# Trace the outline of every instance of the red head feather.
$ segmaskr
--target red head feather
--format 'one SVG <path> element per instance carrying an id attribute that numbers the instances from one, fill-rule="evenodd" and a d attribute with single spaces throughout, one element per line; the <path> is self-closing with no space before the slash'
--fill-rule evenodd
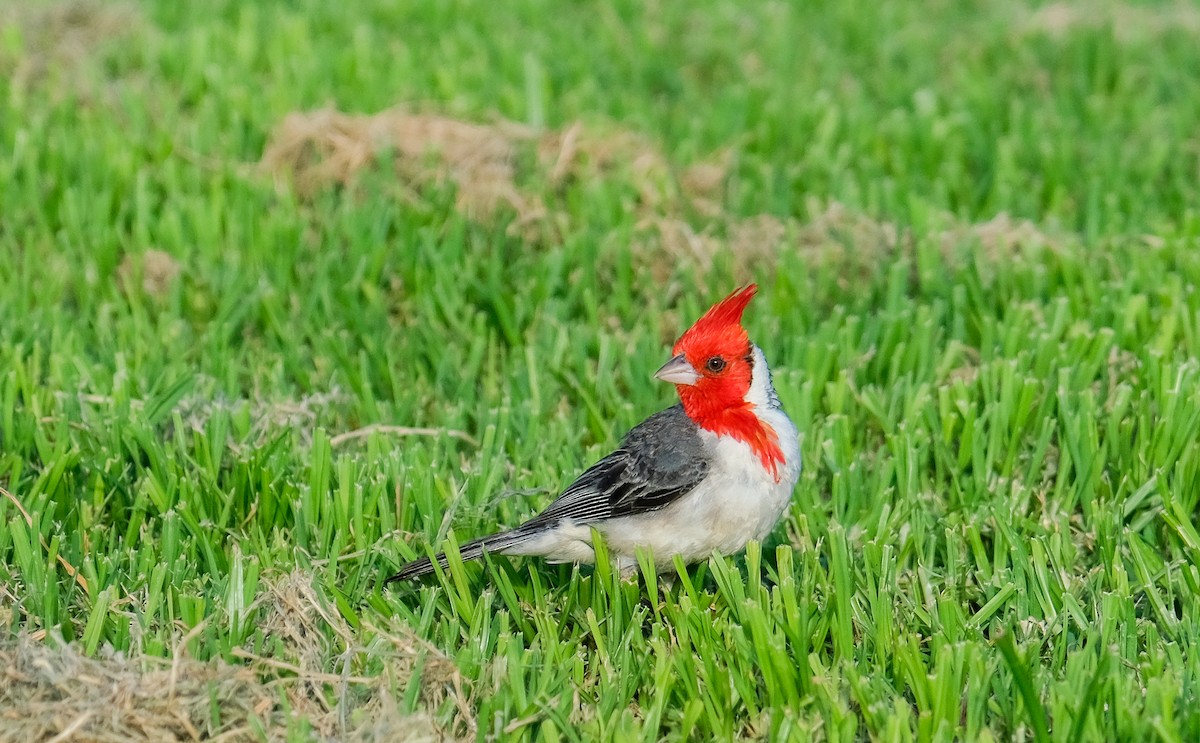
<path id="1" fill-rule="evenodd" d="M 673 348 L 673 353 L 683 355 L 698 376 L 694 384 L 678 384 L 677 389 L 685 411 L 699 426 L 716 434 L 728 436 L 747 443 L 757 454 L 766 468 L 778 477 L 778 467 L 784 460 L 775 431 L 760 418 L 747 398 L 753 379 L 752 347 L 748 335 L 740 323 L 745 309 L 758 289 L 752 284 L 734 292 L 714 305 L 681 336 Z"/>
<path id="2" fill-rule="evenodd" d="M 741 320 L 745 309 L 756 293 L 757 287 L 754 283 L 743 288 L 736 290 L 722 300 L 716 303 L 681 336 L 674 346 L 673 353 L 684 353 L 688 348 L 705 344 L 718 337 L 727 342 L 735 340 L 743 342 L 748 348 L 749 342 L 747 333 L 741 325 Z"/>

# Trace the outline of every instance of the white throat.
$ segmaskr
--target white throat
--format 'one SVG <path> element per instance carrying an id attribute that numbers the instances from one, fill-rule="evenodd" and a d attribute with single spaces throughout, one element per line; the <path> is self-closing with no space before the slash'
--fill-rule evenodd
<path id="1" fill-rule="evenodd" d="M 758 408 L 780 409 L 780 402 L 772 383 L 771 374 L 762 350 L 757 345 L 751 344 L 752 374 L 750 387 L 745 400 Z"/>

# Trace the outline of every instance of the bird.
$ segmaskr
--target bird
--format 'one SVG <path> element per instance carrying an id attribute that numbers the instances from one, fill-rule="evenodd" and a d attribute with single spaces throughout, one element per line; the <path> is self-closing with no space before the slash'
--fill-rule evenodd
<path id="1" fill-rule="evenodd" d="M 636 572 L 638 548 L 648 550 L 658 574 L 670 573 L 678 556 L 686 565 L 741 551 L 750 540 L 761 540 L 771 533 L 789 504 L 801 470 L 799 431 L 780 404 L 763 350 L 752 342 L 742 324 L 742 315 L 758 288 L 749 283 L 711 306 L 674 344 L 671 357 L 653 376 L 676 386 L 679 402 L 647 418 L 628 432 L 616 449 L 580 474 L 546 509 L 518 526 L 465 543 L 458 549 L 462 560 L 478 559 L 484 554 L 541 557 L 552 563 L 595 563 L 592 529 L 601 534 L 615 568 L 626 578 Z M 444 569 L 448 563 L 444 552 L 433 558 L 423 557 L 403 565 L 386 583 L 411 580 L 435 572 L 434 561 Z"/>

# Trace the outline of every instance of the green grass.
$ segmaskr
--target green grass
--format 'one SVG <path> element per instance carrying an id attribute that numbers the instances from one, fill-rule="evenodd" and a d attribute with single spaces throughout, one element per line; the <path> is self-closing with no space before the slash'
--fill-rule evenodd
<path id="1" fill-rule="evenodd" d="M 88 655 L 217 658 L 251 667 L 264 684 L 306 678 L 352 715 L 333 728 L 282 692 L 243 737 L 342 738 L 381 710 L 426 716 L 450 736 L 536 739 L 1198 740 L 1200 732 L 1200 254 L 1200 58 L 1190 5 L 1060 5 L 1054 24 L 1033 8 L 1002 2 L 639 3 L 271 2 L 0 6 L 0 482 L 0 627 L 6 635 L 73 640 Z M 764 546 L 685 570 L 661 596 L 651 577 L 624 584 L 609 571 L 503 559 L 452 568 L 415 588 L 381 588 L 393 567 L 451 536 L 461 541 L 530 515 L 641 418 L 671 403 L 672 390 L 650 379 L 677 334 L 711 301 L 748 278 L 762 285 L 747 326 L 772 363 L 781 400 L 803 432 L 804 471 L 786 520 Z M 301 196 L 255 165 L 286 113 L 326 107 L 371 114 L 396 105 L 478 123 L 504 118 L 549 131 L 632 132 L 665 163 L 665 204 L 651 204 L 633 158 L 554 183 L 529 146 L 518 146 L 518 186 L 547 207 L 530 230 L 508 210 L 482 221 L 456 209 L 454 184 L 402 186 L 383 151 L 348 183 Z M 785 230 L 774 243 L 691 258 L 643 223 L 645 216 L 684 220 L 707 238 L 732 244 L 739 225 L 768 214 Z M 716 216 L 690 209 L 677 176 L 727 152 Z M 169 254 L 180 272 L 162 288 L 142 288 L 151 249 Z M 371 424 L 439 429 L 438 435 L 335 437 Z M 278 588 L 300 575 L 314 597 L 300 617 Z M 194 724 L 205 735 L 232 729 L 215 701 Z M 292 619 L 309 627 L 302 644 L 285 630 Z"/>

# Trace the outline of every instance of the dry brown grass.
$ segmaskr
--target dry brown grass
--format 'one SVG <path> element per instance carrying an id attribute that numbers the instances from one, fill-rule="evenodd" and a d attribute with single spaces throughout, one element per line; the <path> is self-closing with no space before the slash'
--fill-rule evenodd
<path id="1" fill-rule="evenodd" d="M 576 122 L 562 130 L 539 133 L 513 122 L 472 123 L 435 115 L 392 109 L 373 115 L 354 115 L 326 109 L 288 115 L 272 134 L 259 165 L 282 181 L 290 181 L 303 198 L 328 185 L 351 186 L 357 173 L 388 155 L 398 177 L 415 198 L 423 186 L 450 184 L 456 189 L 458 208 L 469 217 L 487 222 L 508 207 L 520 223 L 548 218 L 543 198 L 529 184 L 547 184 L 552 191 L 579 182 L 620 180 L 634 187 L 640 209 L 660 213 L 679 209 L 684 201 L 704 212 L 716 213 L 718 192 L 724 183 L 726 164 L 720 159 L 695 165 L 676 177 L 668 160 L 648 138 L 621 128 L 595 129 Z"/>
<path id="2" fill-rule="evenodd" d="M 179 264 L 170 254 L 157 250 L 149 250 L 139 254 L 127 254 L 122 261 L 117 272 L 118 283 L 127 295 L 140 289 L 147 296 L 156 301 L 163 301 L 169 294 L 181 272 Z"/>
<path id="3" fill-rule="evenodd" d="M 230 740 L 249 739 L 250 719 L 262 720 L 276 705 L 274 692 L 259 682 L 252 670 L 215 661 L 207 664 L 181 657 L 174 662 L 146 658 L 134 660 L 113 654 L 88 659 L 72 644 L 49 644 L 24 638 L 8 639 L 0 649 L 0 662 L 4 668 L 0 694 L 0 742 L 85 740 L 96 741 L 173 741 L 221 738 Z M 223 721 L 214 727 L 208 723 L 210 695 L 222 710 Z"/>
<path id="4" fill-rule="evenodd" d="M 19 54 L 7 55 L 0 51 L 0 74 L 8 75 L 14 90 L 27 90 L 40 84 L 56 71 L 60 72 L 62 81 L 69 83 L 68 88 L 78 84 L 91 65 L 96 54 L 103 45 L 128 36 L 144 28 L 135 6 L 122 2 L 103 2 L 99 0 L 70 0 L 47 3 L 25 3 L 6 0 L 0 3 L 0 36 L 5 36 L 4 29 L 11 27 L 19 29 L 23 44 Z"/>
<path id="5" fill-rule="evenodd" d="M 1164 4 L 1144 5 L 1106 0 L 1093 1 L 1055 2 L 1040 6 L 1018 25 L 1024 32 L 1045 34 L 1054 37 L 1060 37 L 1076 30 L 1093 30 L 1109 28 L 1117 40 L 1122 42 L 1151 41 L 1170 33 L 1179 33 L 1200 36 L 1200 8 L 1191 3 L 1179 2 Z"/>
<path id="6" fill-rule="evenodd" d="M 201 628 L 179 638 L 171 660 L 147 656 L 131 657 L 105 650 L 92 659 L 81 654 L 76 644 L 7 634 L 0 643 L 0 743 L 39 741 L 215 741 L 284 740 L 304 724 L 317 739 L 344 741 L 437 741 L 473 735 L 475 728 L 461 678 L 454 664 L 404 627 L 365 626 L 355 633 L 327 603 L 306 573 L 294 572 L 271 581 L 255 603 L 264 646 L 276 648 L 268 657 L 237 648 L 231 653 L 245 664 L 191 659 L 186 649 Z M 432 708 L 450 700 L 458 712 L 455 730 L 439 729 L 428 714 L 403 715 L 394 691 L 405 687 L 421 658 L 425 659 L 421 678 L 423 703 Z"/>
<path id="7" fill-rule="evenodd" d="M 942 254 L 952 261 L 964 248 L 976 251 L 984 261 L 997 262 L 1007 260 L 1027 249 L 1043 249 L 1058 251 L 1071 238 L 1064 234 L 1054 234 L 1037 226 L 1028 220 L 1014 218 L 1006 212 L 1001 212 L 989 220 L 975 223 L 957 223 L 942 231 L 938 237 Z"/>
<path id="8" fill-rule="evenodd" d="M 685 167 L 674 163 L 650 138 L 619 127 L 592 127 L 576 122 L 562 129 L 538 133 L 512 122 L 481 124 L 393 109 L 374 115 L 350 115 L 327 109 L 289 115 L 274 132 L 259 164 L 281 183 L 290 181 L 303 199 L 330 185 L 351 186 L 360 170 L 388 158 L 409 199 L 420 201 L 422 188 L 432 184 L 451 184 L 457 195 L 457 208 L 469 218 L 492 225 L 507 219 L 508 227 L 534 246 L 556 243 L 573 218 L 559 196 L 566 188 L 620 188 L 631 195 L 635 260 L 659 282 L 666 282 L 681 264 L 708 271 L 720 255 L 728 256 L 736 279 L 746 279 L 774 268 L 782 255 L 795 255 L 808 264 L 830 266 L 846 285 L 873 274 L 898 252 L 910 248 L 914 238 L 900 228 L 833 201 L 809 200 L 801 217 L 735 214 L 726 207 L 725 192 L 734 155 L 729 149 Z M 988 261 L 1001 261 L 1031 245 L 1054 246 L 1056 242 L 1030 223 L 1001 214 L 982 224 L 956 224 L 934 238 L 949 262 L 968 249 Z"/>
<path id="9" fill-rule="evenodd" d="M 490 220 L 503 205 L 526 217 L 536 209 L 532 199 L 517 187 L 515 161 L 517 143 L 532 139 L 532 132 L 508 121 L 493 125 L 468 123 L 436 115 L 413 114 L 395 108 L 375 115 L 351 115 L 327 108 L 313 112 L 289 114 L 272 134 L 260 165 L 277 176 L 289 178 L 303 196 L 329 184 L 350 185 L 357 172 L 380 159 L 383 152 L 391 152 L 397 178 L 414 191 L 432 184 L 452 183 L 456 188 L 458 208 L 473 219 Z"/>
<path id="10" fill-rule="evenodd" d="M 352 397 L 335 385 L 327 391 L 313 393 L 297 398 L 247 398 L 229 399 L 205 393 L 190 395 L 182 399 L 175 408 L 184 426 L 195 431 L 202 431 L 214 413 L 224 412 L 233 415 L 245 413 L 251 422 L 251 428 L 244 442 L 229 442 L 230 449 L 236 453 L 243 453 L 244 448 L 261 446 L 271 437 L 288 430 L 294 432 L 303 446 L 311 444 L 313 431 L 323 419 L 336 415 L 338 407 L 348 402 Z"/>

